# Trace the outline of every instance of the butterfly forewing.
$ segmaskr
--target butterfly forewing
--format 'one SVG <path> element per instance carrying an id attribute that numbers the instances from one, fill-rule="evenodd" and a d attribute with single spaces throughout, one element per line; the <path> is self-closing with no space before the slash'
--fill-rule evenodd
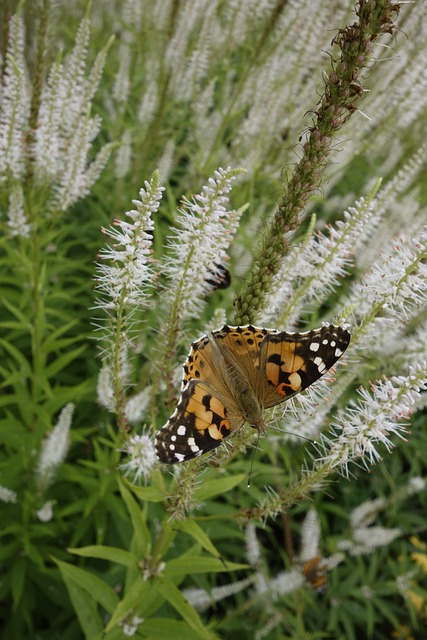
<path id="1" fill-rule="evenodd" d="M 208 336 L 204 336 L 191 344 L 191 348 L 183 367 L 183 375 L 182 379 L 181 390 L 185 388 L 188 382 L 193 379 L 207 382 L 211 384 L 215 382 L 217 375 L 215 371 L 214 357 L 210 340 Z"/>
<path id="2" fill-rule="evenodd" d="M 310 386 L 332 367 L 346 350 L 350 340 L 350 334 L 346 329 L 332 325 L 326 325 L 320 329 L 304 333 L 294 333 L 280 332 L 276 334 L 270 334 L 263 340 L 260 351 L 260 367 L 259 376 L 264 377 L 263 398 L 263 408 L 270 408 L 284 401 Z"/>

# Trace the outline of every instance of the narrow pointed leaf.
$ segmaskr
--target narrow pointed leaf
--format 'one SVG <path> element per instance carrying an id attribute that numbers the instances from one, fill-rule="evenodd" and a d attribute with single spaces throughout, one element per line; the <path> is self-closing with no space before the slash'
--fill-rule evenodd
<path id="1" fill-rule="evenodd" d="M 119 598 L 114 590 L 96 576 L 91 573 L 73 565 L 54 559 L 59 568 L 64 579 L 71 580 L 88 594 L 91 598 L 102 606 L 108 613 L 112 613 L 117 605 Z"/>
<path id="2" fill-rule="evenodd" d="M 189 603 L 182 594 L 178 587 L 170 581 L 161 578 L 153 582 L 153 586 L 171 605 L 193 630 L 201 634 L 201 638 L 208 640 L 211 640 L 216 637 L 212 632 L 205 628 L 203 623 L 198 613 Z"/>
<path id="3" fill-rule="evenodd" d="M 204 500 L 212 497 L 216 495 L 225 493 L 246 480 L 247 480 L 247 474 L 237 474 L 239 475 L 216 479 L 212 479 L 202 484 L 195 492 L 195 499 L 200 500 Z"/>
<path id="4" fill-rule="evenodd" d="M 72 548 L 68 549 L 69 552 L 80 556 L 87 557 L 104 559 L 130 568 L 135 567 L 137 563 L 137 558 L 131 553 L 123 549 L 101 545 L 93 545 L 80 548 Z"/>

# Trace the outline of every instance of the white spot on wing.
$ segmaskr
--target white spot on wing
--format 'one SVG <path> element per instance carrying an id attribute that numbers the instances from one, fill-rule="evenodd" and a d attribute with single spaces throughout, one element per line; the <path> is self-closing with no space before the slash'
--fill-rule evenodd
<path id="1" fill-rule="evenodd" d="M 324 373 L 326 370 L 326 366 L 324 362 L 321 357 L 315 357 L 313 361 L 318 368 L 318 369 L 320 373 Z"/>
<path id="2" fill-rule="evenodd" d="M 319 350 L 320 346 L 320 344 L 315 342 L 312 342 L 310 345 L 310 350 L 314 352 L 317 352 Z"/>
<path id="3" fill-rule="evenodd" d="M 184 436 L 186 433 L 186 429 L 185 425 L 180 425 L 177 430 L 177 434 L 180 436 Z"/>

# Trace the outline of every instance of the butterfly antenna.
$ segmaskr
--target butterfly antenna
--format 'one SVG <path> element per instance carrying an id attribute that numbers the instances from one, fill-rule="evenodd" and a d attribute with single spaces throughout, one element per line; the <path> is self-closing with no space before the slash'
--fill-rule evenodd
<path id="1" fill-rule="evenodd" d="M 247 487 L 250 488 L 251 486 L 251 479 L 253 468 L 256 453 L 258 449 L 258 447 L 260 436 L 260 429 L 258 429 L 257 432 L 258 433 L 255 448 L 254 446 L 251 462 L 249 474 Z"/>

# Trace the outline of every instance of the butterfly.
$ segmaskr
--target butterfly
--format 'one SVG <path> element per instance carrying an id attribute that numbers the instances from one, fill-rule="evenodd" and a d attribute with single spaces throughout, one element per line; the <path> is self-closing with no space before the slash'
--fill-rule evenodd
<path id="1" fill-rule="evenodd" d="M 326 592 L 328 583 L 327 574 L 327 563 L 319 556 L 315 556 L 301 565 L 300 569 L 306 580 L 314 589 L 322 593 Z"/>
<path id="2" fill-rule="evenodd" d="M 212 293 L 219 289 L 224 289 L 228 288 L 231 284 L 231 275 L 225 264 L 214 262 L 209 270 L 209 277 L 206 278 L 206 282 L 209 287 L 209 293 Z"/>
<path id="3" fill-rule="evenodd" d="M 293 333 L 251 326 L 232 326 L 226 325 L 194 342 L 183 368 L 181 395 L 176 409 L 167 422 L 158 432 L 156 438 L 156 451 L 158 459 L 165 463 L 179 463 L 201 455 L 217 447 L 223 440 L 242 427 L 245 422 L 263 432 L 265 427 L 264 418 L 265 410 L 281 403 L 310 386 L 332 367 L 345 351 L 350 341 L 350 332 L 344 327 L 326 324 L 319 329 L 301 333 Z"/>

